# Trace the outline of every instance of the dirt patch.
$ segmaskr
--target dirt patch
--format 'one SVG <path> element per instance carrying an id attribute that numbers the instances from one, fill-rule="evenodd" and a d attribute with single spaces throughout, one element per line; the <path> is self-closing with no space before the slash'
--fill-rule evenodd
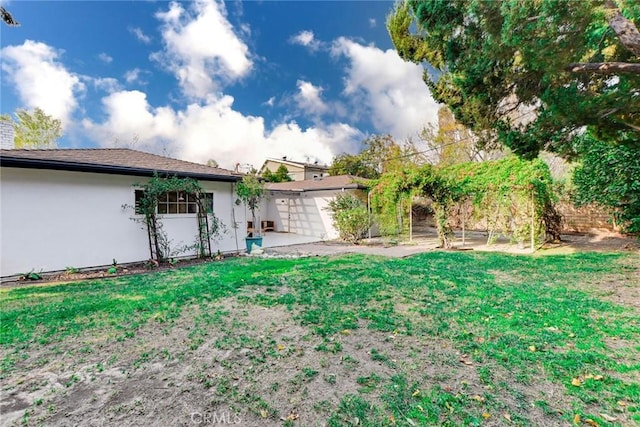
<path id="1" fill-rule="evenodd" d="M 554 411 L 570 409 L 557 385 L 541 381 L 533 386 L 514 384 L 508 373 L 497 366 L 490 366 L 495 383 L 507 383 L 511 386 L 492 386 L 480 377 L 477 365 L 470 355 L 461 354 L 447 339 L 373 331 L 360 319 L 358 328 L 324 338 L 314 334 L 295 320 L 295 313 L 281 306 L 265 308 L 233 297 L 210 306 L 192 306 L 185 309 L 180 317 L 165 323 L 151 322 L 126 341 L 98 335 L 75 337 L 30 351 L 27 358 L 19 362 L 2 377 L 2 425 L 41 424 L 60 426 L 135 425 L 199 425 L 237 422 L 244 426 L 282 425 L 288 420 L 300 426 L 324 425 L 346 395 L 358 395 L 380 408 L 392 376 L 403 375 L 414 392 L 426 392 L 437 386 L 449 394 L 476 399 L 480 411 L 486 395 L 498 400 L 506 413 L 520 414 L 542 426 L 552 421 L 533 403 L 540 399 L 554 402 Z M 500 421 L 487 420 L 486 425 L 499 425 Z"/>
<path id="2" fill-rule="evenodd" d="M 438 390 L 473 402 L 473 407 L 480 415 L 491 400 L 491 417 L 483 421 L 483 425 L 501 425 L 505 423 L 504 414 L 529 420 L 535 425 L 557 425 L 557 413 L 569 414 L 574 403 L 563 386 L 537 377 L 533 383 L 520 383 L 511 372 L 491 361 L 474 360 L 473 354 L 461 354 L 452 341 L 443 338 L 372 330 L 362 318 L 353 329 L 322 338 L 300 322 L 296 310 L 280 305 L 265 307 L 258 304 L 259 296 L 284 295 L 295 292 L 285 285 L 275 288 L 249 287 L 238 296 L 211 303 L 184 307 L 178 318 L 151 320 L 127 338 L 96 330 L 90 334 L 72 337 L 47 345 L 1 350 L 0 360 L 12 358 L 16 362 L 0 374 L 2 425 L 41 424 L 58 426 L 131 425 L 219 425 L 235 423 L 245 426 L 282 425 L 286 423 L 303 426 L 325 425 L 347 396 L 359 396 L 378 408 L 384 408 L 398 376 L 406 379 L 409 396 Z M 640 258 L 626 256 L 618 272 L 598 281 L 580 283 L 601 297 L 637 308 Z M 395 300 L 395 312 L 406 317 L 418 315 L 415 299 Z M 612 349 L 632 348 L 632 343 L 612 340 L 605 344 Z M 633 372 L 619 378 L 632 383 L 639 379 Z M 347 245 L 324 245 L 317 247 L 343 250 Z M 393 249 L 381 246 L 375 250 Z M 637 357 L 626 362 L 637 363 Z"/>

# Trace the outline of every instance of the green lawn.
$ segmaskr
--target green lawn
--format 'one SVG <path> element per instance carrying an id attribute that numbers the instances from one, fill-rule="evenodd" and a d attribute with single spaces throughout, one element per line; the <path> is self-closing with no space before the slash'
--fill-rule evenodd
<path id="1" fill-rule="evenodd" d="M 640 425 L 640 314 L 632 303 L 624 304 L 625 289 L 637 288 L 640 260 L 632 254 L 585 253 L 569 255 L 517 256 L 494 253 L 432 252 L 403 259 L 355 256 L 290 259 L 235 259 L 151 274 L 60 285 L 24 287 L 1 291 L 1 380 L 3 396 L 22 393 L 23 404 L 12 407 L 25 424 L 62 424 L 74 421 L 70 400 L 83 407 L 82 422 L 99 419 L 124 425 L 161 419 L 187 424 L 192 413 L 231 414 L 247 425 L 572 425 Z M 621 296 L 623 306 L 612 302 Z M 153 384 L 138 390 L 139 384 Z"/>

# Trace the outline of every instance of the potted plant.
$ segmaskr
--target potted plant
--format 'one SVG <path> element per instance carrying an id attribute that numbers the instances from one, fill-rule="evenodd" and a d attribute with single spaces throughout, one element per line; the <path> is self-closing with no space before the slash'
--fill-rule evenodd
<path id="1" fill-rule="evenodd" d="M 242 181 L 238 183 L 236 191 L 239 199 L 248 207 L 251 212 L 254 231 L 247 234 L 246 240 L 247 252 L 251 252 L 252 245 L 262 246 L 262 240 L 260 224 L 257 223 L 256 209 L 258 209 L 265 194 L 265 188 L 263 183 L 256 174 L 249 174 L 242 177 Z"/>

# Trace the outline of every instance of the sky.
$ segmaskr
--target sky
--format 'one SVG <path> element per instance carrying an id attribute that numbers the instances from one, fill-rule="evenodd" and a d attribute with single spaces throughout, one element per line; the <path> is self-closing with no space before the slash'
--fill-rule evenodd
<path id="1" fill-rule="evenodd" d="M 394 4 L 389 1 L 274 1 L 222 2 L 210 0 L 183 2 L 147 1 L 0 1 L 21 25 L 17 27 L 0 26 L 1 100 L 0 114 L 12 113 L 17 109 L 42 108 L 46 113 L 62 121 L 64 136 L 58 142 L 58 148 L 125 147 L 203 163 L 210 159 L 229 169 L 238 164 L 260 167 L 266 158 L 287 156 L 289 160 L 329 163 L 335 155 L 358 152 L 368 135 L 391 134 L 399 143 L 418 134 L 429 123 L 437 123 L 437 106 L 422 79 L 423 66 L 402 61 L 394 50 L 384 23 Z"/>

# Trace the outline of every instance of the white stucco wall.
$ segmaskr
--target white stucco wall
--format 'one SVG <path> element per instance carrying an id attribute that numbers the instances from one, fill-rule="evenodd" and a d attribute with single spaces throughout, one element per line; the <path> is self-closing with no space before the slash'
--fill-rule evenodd
<path id="1" fill-rule="evenodd" d="M 266 216 L 263 215 L 263 220 L 274 220 L 276 232 L 289 232 L 302 235 L 313 236 L 326 240 L 338 238 L 338 233 L 333 226 L 330 212 L 326 210 L 328 204 L 342 190 L 331 190 L 327 191 L 317 191 L 303 192 L 298 195 L 287 195 L 275 192 L 268 197 Z M 355 190 L 344 190 L 350 192 Z"/>
<path id="2" fill-rule="evenodd" d="M 53 271 L 73 267 L 80 268 L 107 265 L 115 258 L 120 263 L 142 261 L 149 258 L 147 233 L 143 225 L 135 222 L 131 219 L 134 215 L 132 209 L 122 209 L 123 204 L 134 205 L 134 184 L 144 182 L 147 178 L 89 173 L 12 168 L 2 168 L 0 184 L 0 276 L 7 276 L 30 271 Z M 212 249 L 230 252 L 243 247 L 245 216 L 243 206 L 235 207 L 236 221 L 241 224 L 236 241 L 231 219 L 234 197 L 231 183 L 201 181 L 205 190 L 214 193 L 214 212 L 230 230 Z M 175 247 L 194 243 L 197 233 L 197 220 L 195 214 L 180 215 L 165 215 L 163 219 L 164 229 Z"/>

